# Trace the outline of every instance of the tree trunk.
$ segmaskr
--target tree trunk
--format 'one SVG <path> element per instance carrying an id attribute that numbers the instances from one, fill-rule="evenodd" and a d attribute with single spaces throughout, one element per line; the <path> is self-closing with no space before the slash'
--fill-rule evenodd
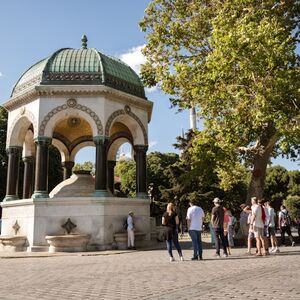
<path id="1" fill-rule="evenodd" d="M 263 197 L 266 172 L 267 166 L 269 162 L 272 151 L 276 142 L 276 136 L 274 135 L 269 138 L 263 137 L 258 144 L 259 144 L 262 150 L 254 156 L 253 167 L 252 175 L 247 194 L 247 204 L 250 204 L 251 200 L 251 197 L 256 197 L 259 199 Z"/>

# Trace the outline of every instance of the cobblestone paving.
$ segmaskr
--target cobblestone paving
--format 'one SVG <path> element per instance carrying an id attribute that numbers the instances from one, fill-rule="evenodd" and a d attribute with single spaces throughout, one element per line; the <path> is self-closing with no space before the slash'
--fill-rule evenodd
<path id="1" fill-rule="evenodd" d="M 213 250 L 204 250 L 204 261 L 190 261 L 192 250 L 184 250 L 185 262 L 180 262 L 177 257 L 175 262 L 169 262 L 166 250 L 139 251 L 128 253 L 112 255 L 58 256 L 48 257 L 0 258 L 0 299 L 10 300 L 15 299 L 49 300 L 56 299 L 62 300 L 69 299 L 106 299 L 110 300 L 115 299 L 254 299 L 300 299 L 300 247 L 285 247 L 280 254 L 257 258 L 244 256 L 244 249 L 233 249 L 233 255 L 229 258 L 213 259 Z"/>

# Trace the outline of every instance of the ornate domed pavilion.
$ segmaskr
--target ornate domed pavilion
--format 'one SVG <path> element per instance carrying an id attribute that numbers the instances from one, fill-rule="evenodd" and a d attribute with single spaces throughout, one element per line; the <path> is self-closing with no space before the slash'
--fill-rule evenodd
<path id="1" fill-rule="evenodd" d="M 87 217 L 96 218 L 93 214 L 98 210 L 96 223 L 100 221 L 99 208 L 94 207 L 98 203 L 119 203 L 117 198 L 112 197 L 114 184 L 114 169 L 117 151 L 123 143 L 128 142 L 132 145 L 135 156 L 137 176 L 137 199 L 127 199 L 128 206 L 120 210 L 115 216 L 126 214 L 128 210 L 135 210 L 131 201 L 144 201 L 147 212 L 142 214 L 149 216 L 149 203 L 146 199 L 146 153 L 148 146 L 148 124 L 151 118 L 153 103 L 147 100 L 142 82 L 139 77 L 130 67 L 120 60 L 102 53 L 93 48 L 87 48 L 87 37 L 82 36 L 82 49 L 62 48 L 38 62 L 25 71 L 15 85 L 10 98 L 3 105 L 8 111 L 7 153 L 9 158 L 6 197 L 2 203 L 3 211 L 2 233 L 10 235 L 12 219 L 11 212 L 18 207 L 21 230 L 27 237 L 30 247 L 46 244 L 43 236 L 58 230 L 53 224 L 53 219 L 58 219 L 56 204 L 63 203 L 64 199 L 49 198 L 48 183 L 48 148 L 51 143 L 60 151 L 65 181 L 71 176 L 75 157 L 79 150 L 87 146 L 96 146 L 96 170 L 94 195 L 87 200 L 79 199 L 73 203 L 68 197 L 68 213 L 73 210 L 74 216 L 80 216 L 78 202 L 91 203 L 95 210 L 87 212 L 85 217 L 77 221 L 82 222 Z M 42 224 L 36 225 L 37 219 L 32 220 L 28 216 L 28 210 L 31 206 L 40 208 L 40 212 L 49 218 L 44 218 Z M 19 161 L 22 157 L 24 164 L 23 200 L 18 198 Z M 107 245 L 113 239 L 104 233 L 98 238 L 89 232 L 97 245 Z M 120 225 L 111 225 L 108 217 L 104 218 L 105 212 L 101 211 L 103 225 L 110 226 L 110 236 Z M 45 208 L 50 205 L 55 207 L 52 216 Z M 32 225 L 32 232 L 25 232 Z M 65 216 L 60 207 L 60 214 Z M 92 231 L 86 228 L 82 231 Z"/>

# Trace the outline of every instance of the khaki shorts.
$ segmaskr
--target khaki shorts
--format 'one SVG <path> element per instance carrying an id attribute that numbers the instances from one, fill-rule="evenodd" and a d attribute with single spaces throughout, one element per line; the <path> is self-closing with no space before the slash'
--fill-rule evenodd
<path id="1" fill-rule="evenodd" d="M 264 235 L 264 228 L 256 227 L 254 225 L 253 231 L 254 229 L 254 234 L 255 238 L 263 237 Z"/>

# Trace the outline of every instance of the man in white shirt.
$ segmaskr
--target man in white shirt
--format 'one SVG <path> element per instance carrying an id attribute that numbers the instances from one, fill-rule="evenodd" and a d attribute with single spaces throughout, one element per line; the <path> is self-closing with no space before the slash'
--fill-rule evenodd
<path id="1" fill-rule="evenodd" d="M 191 259 L 192 260 L 203 260 L 202 253 L 203 252 L 202 247 L 201 234 L 203 223 L 204 216 L 204 212 L 202 208 L 196 205 L 195 201 L 191 199 L 190 203 L 190 207 L 188 208 L 187 215 L 187 222 L 190 238 L 191 236 L 194 253 Z"/>
<path id="2" fill-rule="evenodd" d="M 277 237 L 276 239 L 275 217 L 276 215 L 271 203 L 269 200 L 266 204 L 268 210 L 269 216 L 269 226 L 268 224 L 269 235 L 271 242 L 272 247 L 270 251 L 271 252 L 275 253 L 279 253 L 280 252 L 278 246 Z"/>
<path id="3" fill-rule="evenodd" d="M 263 214 L 266 218 L 264 208 L 260 205 L 258 205 L 258 201 L 256 197 L 252 197 L 251 200 L 252 205 L 251 209 L 252 211 L 252 215 L 250 224 L 250 228 L 253 229 L 256 240 L 257 252 L 257 256 L 267 255 L 266 254 L 266 250 L 264 236 L 264 229 L 265 217 L 263 220 Z M 263 254 L 262 252 L 261 248 L 262 250 L 263 248 Z"/>
<path id="4" fill-rule="evenodd" d="M 127 218 L 127 224 L 128 242 L 128 249 L 136 249 L 134 245 L 134 226 L 133 217 L 134 213 L 131 211 L 130 211 Z"/>

